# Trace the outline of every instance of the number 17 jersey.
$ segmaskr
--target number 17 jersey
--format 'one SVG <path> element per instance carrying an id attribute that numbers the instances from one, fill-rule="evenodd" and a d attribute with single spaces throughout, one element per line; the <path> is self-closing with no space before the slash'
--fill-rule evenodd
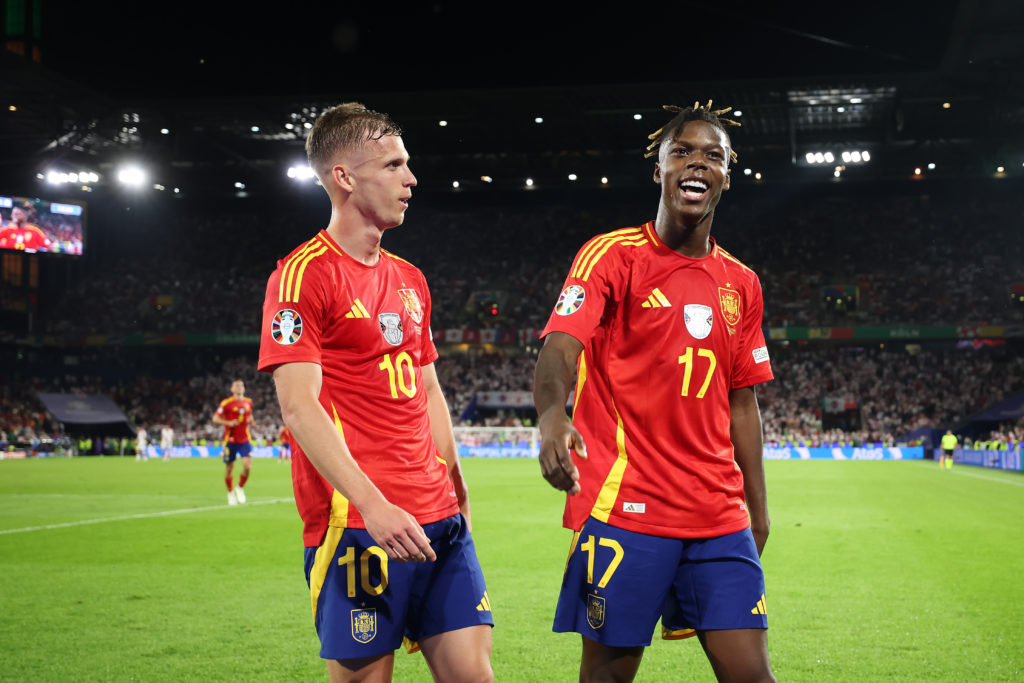
<path id="1" fill-rule="evenodd" d="M 445 461 L 441 458 L 431 435 L 421 366 L 434 362 L 438 355 L 430 336 L 430 297 L 424 276 L 411 264 L 381 249 L 379 263 L 368 267 L 349 256 L 323 231 L 281 261 L 269 280 L 263 311 L 259 370 L 271 372 L 279 365 L 292 362 L 316 363 L 322 367 L 321 406 L 341 434 L 357 464 L 388 500 L 410 513 L 421 524 L 431 523 L 458 513 L 458 506 Z M 328 526 L 366 528 L 358 509 L 318 473 L 299 446 L 293 454 L 293 485 L 296 502 L 305 525 L 304 546 L 319 546 Z"/>
<path id="2" fill-rule="evenodd" d="M 732 533 L 749 527 L 741 473 L 735 461 L 730 434 L 730 391 L 773 379 L 761 326 L 763 305 L 760 283 L 754 273 L 711 240 L 711 252 L 703 258 L 689 258 L 664 246 L 651 223 L 596 236 L 580 249 L 542 336 L 559 331 L 573 336 L 585 346 L 578 362 L 573 421 L 587 445 L 588 459 L 575 461 L 580 471 L 581 493 L 567 497 L 564 525 L 578 531 L 589 516 L 617 527 L 651 535 L 682 538 L 704 538 Z"/>

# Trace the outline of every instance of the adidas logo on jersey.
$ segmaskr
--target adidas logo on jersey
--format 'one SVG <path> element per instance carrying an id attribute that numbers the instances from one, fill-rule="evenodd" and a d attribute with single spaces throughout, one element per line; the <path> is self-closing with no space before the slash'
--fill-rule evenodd
<path id="1" fill-rule="evenodd" d="M 368 313 L 360 300 L 356 298 L 350 312 L 346 313 L 345 318 L 370 318 L 369 313 Z"/>
<path id="2" fill-rule="evenodd" d="M 491 611 L 491 605 L 488 597 L 486 591 L 481 601 L 476 608 L 477 611 Z"/>
<path id="3" fill-rule="evenodd" d="M 661 291 L 657 288 L 655 288 L 652 293 L 642 305 L 643 308 L 650 308 L 671 307 L 672 305 Z"/>

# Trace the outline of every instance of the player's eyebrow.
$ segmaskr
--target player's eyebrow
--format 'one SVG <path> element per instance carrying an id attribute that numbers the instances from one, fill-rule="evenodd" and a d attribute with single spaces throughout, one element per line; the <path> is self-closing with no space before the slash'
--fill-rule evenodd
<path id="1" fill-rule="evenodd" d="M 675 139 L 669 145 L 669 149 L 683 147 L 689 149 L 699 147 L 705 151 L 710 151 L 717 150 L 724 153 L 727 148 L 721 144 L 716 142 L 711 143 L 701 146 L 685 140 Z"/>

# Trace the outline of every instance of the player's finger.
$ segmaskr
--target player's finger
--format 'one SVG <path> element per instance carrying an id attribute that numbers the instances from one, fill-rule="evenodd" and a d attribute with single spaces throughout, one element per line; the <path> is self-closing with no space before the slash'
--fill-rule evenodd
<path id="1" fill-rule="evenodd" d="M 402 539 L 404 547 L 407 553 L 407 559 L 418 562 L 432 561 L 436 561 L 436 555 L 430 544 L 429 540 L 421 527 L 417 524 L 415 528 Z"/>
<path id="2" fill-rule="evenodd" d="M 549 483 L 556 489 L 568 492 L 571 496 L 579 492 L 578 477 L 578 472 L 572 463 L 568 450 L 561 450 L 556 448 L 554 454 L 548 453 L 548 461 L 542 464 L 542 472 Z"/>
<path id="3" fill-rule="evenodd" d="M 585 443 L 579 432 L 574 430 L 571 437 L 572 447 L 573 449 L 580 458 L 587 459 L 587 451 Z"/>

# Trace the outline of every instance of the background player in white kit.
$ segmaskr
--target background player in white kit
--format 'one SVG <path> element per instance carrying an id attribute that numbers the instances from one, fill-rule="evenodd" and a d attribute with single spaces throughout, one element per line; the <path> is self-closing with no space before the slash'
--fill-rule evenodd
<path id="1" fill-rule="evenodd" d="M 174 431 L 169 425 L 164 425 L 161 430 L 161 439 L 160 444 L 163 461 L 169 461 L 171 449 L 173 445 Z"/>

